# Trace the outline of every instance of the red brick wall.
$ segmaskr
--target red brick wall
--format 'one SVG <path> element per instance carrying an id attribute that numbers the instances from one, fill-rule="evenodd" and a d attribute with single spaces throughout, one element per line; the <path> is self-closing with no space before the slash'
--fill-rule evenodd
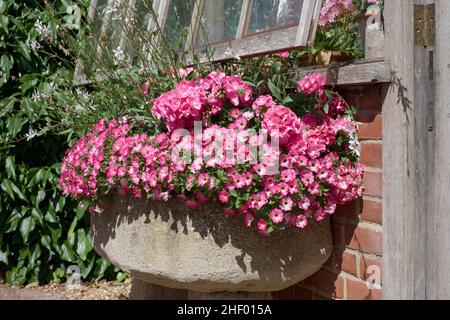
<path id="1" fill-rule="evenodd" d="M 325 299 L 346 299 L 350 300 L 381 299 L 381 286 L 370 289 L 366 280 L 376 272 L 381 278 L 382 245 L 382 106 L 387 86 L 375 84 L 374 85 L 356 86 L 340 88 L 340 92 L 350 105 L 357 107 L 358 113 L 357 119 L 359 123 L 359 137 L 361 141 L 361 159 L 366 171 L 364 181 L 365 191 L 362 199 L 340 207 L 331 220 L 334 248 L 334 252 L 329 260 L 320 271 L 295 286 L 282 291 L 277 294 L 280 299 L 318 300 Z"/>

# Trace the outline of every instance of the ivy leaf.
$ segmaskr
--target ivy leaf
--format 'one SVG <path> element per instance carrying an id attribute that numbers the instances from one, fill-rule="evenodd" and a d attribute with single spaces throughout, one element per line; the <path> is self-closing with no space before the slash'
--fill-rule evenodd
<path id="1" fill-rule="evenodd" d="M 24 241 L 24 243 L 27 243 L 28 242 L 29 234 L 33 231 L 35 227 L 35 223 L 33 218 L 30 216 L 23 219 L 20 224 L 20 232 Z"/>
<path id="2" fill-rule="evenodd" d="M 42 189 L 40 189 L 37 194 L 36 199 L 36 207 L 39 207 L 39 204 L 45 199 L 46 195 L 45 191 Z"/>
<path id="3" fill-rule="evenodd" d="M 41 237 L 41 241 L 40 241 L 42 245 L 46 248 L 51 251 L 51 240 L 50 236 L 46 235 L 44 235 Z"/>
<path id="4" fill-rule="evenodd" d="M 61 212 L 64 207 L 66 198 L 64 196 L 60 196 L 55 208 L 56 213 L 57 212 Z"/>
<path id="5" fill-rule="evenodd" d="M 31 213 L 31 215 L 35 220 L 38 224 L 38 225 L 42 225 L 43 223 L 43 214 L 41 210 L 37 208 L 32 208 Z"/>
<path id="6" fill-rule="evenodd" d="M 36 74 L 27 74 L 20 78 L 21 83 L 21 89 L 22 93 L 24 93 L 31 88 L 36 86 L 39 80 Z"/>
<path id="7" fill-rule="evenodd" d="M 75 260 L 75 254 L 70 243 L 66 240 L 65 240 L 62 245 L 61 248 L 62 251 L 61 258 L 69 262 L 74 262 Z"/>
<path id="8" fill-rule="evenodd" d="M 2 14 L 0 17 L 0 24 L 3 29 L 7 35 L 8 33 L 9 35 L 8 22 L 9 24 L 9 19 L 7 15 Z"/>
<path id="9" fill-rule="evenodd" d="M 105 272 L 110 265 L 111 267 L 111 263 L 103 258 L 98 258 L 96 262 L 97 264 L 97 266 L 94 272 L 97 276 L 97 279 L 102 278 Z"/>
<path id="10" fill-rule="evenodd" d="M 16 209 L 14 209 L 9 217 L 6 222 L 5 227 L 5 233 L 9 233 L 15 231 L 16 231 L 17 227 L 19 223 L 22 218 L 22 213 L 20 212 Z"/>
<path id="11" fill-rule="evenodd" d="M 17 50 L 27 61 L 31 61 L 31 57 L 29 49 L 24 42 L 21 41 L 20 40 L 17 49 Z"/>
<path id="12" fill-rule="evenodd" d="M 30 119 L 34 119 L 36 117 L 38 106 L 38 104 L 34 102 L 30 99 L 28 98 L 24 98 L 26 99 L 23 99 L 20 105 L 21 109 L 25 112 Z"/>
<path id="13" fill-rule="evenodd" d="M 0 262 L 2 262 L 7 265 L 8 265 L 9 248 L 9 246 L 10 245 L 6 244 L 6 249 L 4 249 L 0 250 Z"/>
<path id="14" fill-rule="evenodd" d="M 84 229 L 78 229 L 77 232 L 77 247 L 76 251 L 82 260 L 86 260 L 87 255 L 92 249 L 91 241 L 86 233 Z"/>
<path id="15" fill-rule="evenodd" d="M 58 219 L 55 212 L 51 204 L 48 208 L 46 215 L 44 216 L 44 220 L 51 223 L 55 223 L 58 222 Z"/>
<path id="16" fill-rule="evenodd" d="M 77 207 L 76 212 L 75 210 L 77 220 L 81 220 L 83 217 L 88 207 L 88 206 L 85 202 L 83 206 L 81 206 L 81 204 Z"/>
<path id="17" fill-rule="evenodd" d="M 67 238 L 71 238 L 78 221 L 76 216 L 75 216 L 72 222 L 67 234 Z"/>
<path id="18" fill-rule="evenodd" d="M 13 63 L 13 59 L 10 55 L 6 54 L 5 54 L 0 57 L 0 69 L 2 69 L 4 73 L 9 74 L 10 70 L 12 69 Z"/>
<path id="19" fill-rule="evenodd" d="M 29 264 L 32 266 L 34 266 L 36 261 L 41 255 L 41 249 L 39 243 L 36 243 L 32 248 L 29 257 Z"/>
<path id="20" fill-rule="evenodd" d="M 20 197 L 19 198 L 28 203 L 29 202 L 28 200 L 21 190 L 13 183 L 12 182 L 12 187 L 15 193 L 16 194 Z"/>
<path id="21" fill-rule="evenodd" d="M 6 126 L 8 134 L 11 139 L 14 139 L 21 130 L 23 126 L 28 120 L 18 116 L 14 117 L 11 117 L 6 120 Z"/>
<path id="22" fill-rule="evenodd" d="M 116 281 L 120 283 L 124 281 L 124 280 L 128 278 L 128 274 L 124 272 L 118 272 L 116 276 Z"/>
<path id="23" fill-rule="evenodd" d="M 5 167 L 8 178 L 12 178 L 14 180 L 16 179 L 15 166 L 15 158 L 12 156 L 10 156 L 6 158 L 5 163 Z"/>
<path id="24" fill-rule="evenodd" d="M 4 179 L 1 185 L 2 190 L 6 192 L 12 199 L 12 200 L 16 200 L 15 199 L 13 188 L 13 183 L 8 179 Z"/>

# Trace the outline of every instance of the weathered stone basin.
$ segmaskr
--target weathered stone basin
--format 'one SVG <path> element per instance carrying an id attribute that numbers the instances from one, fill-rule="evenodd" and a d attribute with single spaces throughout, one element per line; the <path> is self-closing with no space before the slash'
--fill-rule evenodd
<path id="1" fill-rule="evenodd" d="M 220 205 L 211 203 L 194 210 L 186 208 L 182 201 L 172 199 L 165 203 L 127 198 L 114 197 L 99 205 L 104 211 L 91 217 L 94 247 L 99 254 L 108 259 L 115 265 L 129 272 L 137 280 L 135 288 L 147 283 L 167 288 L 192 290 L 199 293 L 232 291 L 259 292 L 268 292 L 282 290 L 304 279 L 319 270 L 329 257 L 332 250 L 331 232 L 329 222 L 312 223 L 304 230 L 292 228 L 274 234 L 269 237 L 262 236 L 244 226 L 241 219 L 228 217 L 223 214 Z"/>

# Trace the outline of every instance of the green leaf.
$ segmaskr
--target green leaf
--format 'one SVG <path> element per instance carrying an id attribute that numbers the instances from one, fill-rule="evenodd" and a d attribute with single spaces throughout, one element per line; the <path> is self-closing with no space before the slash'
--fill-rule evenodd
<path id="1" fill-rule="evenodd" d="M 9 261 L 8 259 L 9 253 L 9 246 L 10 245 L 6 244 L 6 249 L 4 249 L 0 250 L 0 262 L 2 262 L 7 265 L 8 265 Z"/>
<path id="2" fill-rule="evenodd" d="M 31 61 L 31 57 L 29 48 L 28 48 L 24 42 L 20 41 L 19 42 L 17 49 L 17 50 L 26 60 Z"/>
<path id="3" fill-rule="evenodd" d="M 87 210 L 88 206 L 86 203 L 80 203 L 80 204 L 77 208 L 75 212 L 76 213 L 76 217 L 79 221 L 80 220 L 82 219 L 84 215 Z M 81 205 L 82 204 L 84 205 Z"/>
<path id="4" fill-rule="evenodd" d="M 17 230 L 17 227 L 22 218 L 23 217 L 21 212 L 20 212 L 16 209 L 14 209 L 11 214 L 8 218 L 5 224 L 5 233 L 8 233 L 13 232 Z"/>
<path id="5" fill-rule="evenodd" d="M 91 240 L 86 233 L 84 229 L 78 229 L 77 232 L 77 247 L 76 251 L 82 260 L 86 260 L 87 255 L 92 249 Z"/>
<path id="6" fill-rule="evenodd" d="M 328 114 L 329 110 L 329 104 L 328 103 L 324 105 L 323 109 L 326 114 Z"/>
<path id="7" fill-rule="evenodd" d="M 94 267 L 96 255 L 92 253 L 92 254 L 88 255 L 90 256 L 83 260 L 79 259 L 76 264 L 80 267 L 81 275 L 85 280 Z"/>
<path id="8" fill-rule="evenodd" d="M 61 212 L 63 210 L 65 203 L 66 198 L 64 196 L 60 196 L 55 208 L 56 213 L 57 212 Z"/>
<path id="9" fill-rule="evenodd" d="M 128 278 L 128 274 L 124 272 L 118 272 L 116 276 L 116 281 L 120 283 L 122 282 Z"/>
<path id="10" fill-rule="evenodd" d="M 5 167 L 8 178 L 12 178 L 14 180 L 16 179 L 15 166 L 15 158 L 12 156 L 10 156 L 6 158 L 5 163 Z"/>
<path id="11" fill-rule="evenodd" d="M 50 236 L 46 235 L 43 235 L 41 238 L 41 239 L 40 243 L 46 248 L 51 251 L 51 240 Z"/>
<path id="12" fill-rule="evenodd" d="M 30 186 L 32 186 L 41 183 L 44 185 L 46 181 L 47 177 L 47 170 L 44 168 L 40 168 L 40 169 L 36 171 L 36 173 L 30 181 L 31 182 L 27 185 Z"/>
<path id="13" fill-rule="evenodd" d="M 33 73 L 29 73 L 20 78 L 20 82 L 23 84 L 19 87 L 22 89 L 22 93 L 25 93 L 29 89 L 35 87 L 39 81 L 38 74 Z"/>
<path id="14" fill-rule="evenodd" d="M 8 97 L 4 99 L 0 102 L 0 106 L 1 106 L 3 110 L 7 110 L 10 111 L 14 109 L 14 106 L 17 100 L 15 97 L 11 96 Z"/>
<path id="15" fill-rule="evenodd" d="M 58 221 L 58 219 L 54 210 L 51 204 L 48 208 L 47 212 L 44 217 L 44 220 L 51 223 L 57 223 Z"/>
<path id="16" fill-rule="evenodd" d="M 29 259 L 29 264 L 33 266 L 35 265 L 36 260 L 40 258 L 41 254 L 41 249 L 39 244 L 37 242 L 32 248 L 30 252 Z"/>
<path id="17" fill-rule="evenodd" d="M 19 286 L 23 285 L 26 280 L 26 275 L 28 271 L 27 267 L 18 268 L 20 267 L 15 267 L 7 272 L 6 275 L 6 281 L 10 284 L 14 285 Z"/>
<path id="18" fill-rule="evenodd" d="M 8 136 L 13 140 L 22 129 L 23 125 L 29 120 L 17 116 L 15 117 L 11 117 L 6 120 L 6 127 L 8 132 Z"/>
<path id="19" fill-rule="evenodd" d="M 65 239 L 61 247 L 62 251 L 61 258 L 69 262 L 73 262 L 76 260 L 75 256 L 75 252 L 74 252 L 70 243 L 66 240 Z"/>
<path id="20" fill-rule="evenodd" d="M 111 263 L 103 258 L 98 258 L 96 262 L 97 264 L 97 266 L 94 272 L 95 275 L 96 273 L 96 277 L 97 279 L 102 278 L 105 272 L 110 265 L 111 267 Z"/>
<path id="21" fill-rule="evenodd" d="M 59 282 L 59 280 L 65 276 L 65 271 L 61 268 L 57 268 L 53 273 L 53 279 L 54 281 Z"/>
<path id="22" fill-rule="evenodd" d="M 9 72 L 11 69 L 13 65 L 13 59 L 10 55 L 6 54 L 5 54 L 0 57 L 0 69 L 2 69 L 4 73 L 9 74 Z"/>
<path id="23" fill-rule="evenodd" d="M 42 189 L 40 189 L 37 194 L 36 199 L 36 207 L 39 207 L 39 204 L 45 199 L 46 195 L 45 191 Z"/>
<path id="24" fill-rule="evenodd" d="M 6 192 L 14 201 L 15 199 L 13 188 L 13 183 L 8 179 L 4 179 L 1 185 L 2 190 Z"/>
<path id="25" fill-rule="evenodd" d="M 294 100 L 289 96 L 287 96 L 283 99 L 282 104 L 284 105 L 288 105 L 294 103 Z"/>
<path id="26" fill-rule="evenodd" d="M 52 245 L 53 243 L 54 248 L 58 251 L 59 247 L 58 245 L 58 241 L 60 238 L 62 234 L 61 227 L 61 225 L 57 223 L 48 223 L 44 225 L 49 232 L 45 232 L 46 234 L 50 234 Z"/>
<path id="27" fill-rule="evenodd" d="M 37 208 L 32 208 L 31 213 L 31 215 L 38 224 L 41 225 L 43 224 L 43 214 L 41 210 Z"/>
<path id="28" fill-rule="evenodd" d="M 28 98 L 26 98 L 22 100 L 20 106 L 22 110 L 26 113 L 29 118 L 33 119 L 36 117 L 38 108 L 38 104 L 30 99 Z"/>
<path id="29" fill-rule="evenodd" d="M 5 32 L 7 34 L 9 34 L 8 23 L 9 23 L 9 19 L 7 15 L 1 15 L 0 18 L 0 24 L 2 28 Z"/>
<path id="30" fill-rule="evenodd" d="M 30 233 L 34 230 L 35 226 L 35 222 L 33 218 L 30 216 L 23 219 L 20 224 L 20 232 L 24 241 L 25 244 L 26 242 L 27 244 Z"/>
<path id="31" fill-rule="evenodd" d="M 77 217 L 74 217 L 74 218 L 69 229 L 67 234 L 67 238 L 71 238 L 76 226 L 78 222 Z"/>
<path id="32" fill-rule="evenodd" d="M 13 183 L 12 182 L 12 186 L 14 193 L 15 191 L 15 194 L 19 196 L 19 198 L 28 203 L 30 201 L 27 198 L 17 186 Z"/>
<path id="33" fill-rule="evenodd" d="M 273 82 L 269 80 L 268 84 L 269 90 L 270 90 L 272 95 L 280 102 L 283 100 L 281 95 L 281 91 Z"/>

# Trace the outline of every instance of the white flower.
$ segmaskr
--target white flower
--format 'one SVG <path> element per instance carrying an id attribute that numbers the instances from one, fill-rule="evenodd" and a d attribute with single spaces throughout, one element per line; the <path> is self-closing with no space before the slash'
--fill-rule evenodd
<path id="1" fill-rule="evenodd" d="M 118 3 L 119 2 L 115 1 L 112 3 L 112 7 L 109 3 L 105 9 L 104 14 L 108 15 L 112 13 L 114 13 L 118 11 Z"/>
<path id="2" fill-rule="evenodd" d="M 360 157 L 360 152 L 361 148 L 360 143 L 357 137 L 356 132 L 357 131 L 354 131 L 349 134 L 350 141 L 349 139 L 349 149 L 351 150 L 352 154 L 358 157 Z"/>
<path id="3" fill-rule="evenodd" d="M 42 97 L 41 93 L 37 90 L 36 89 L 33 93 L 33 94 L 31 98 L 34 102 L 39 101 L 40 101 Z"/>
<path id="4" fill-rule="evenodd" d="M 84 112 L 85 108 L 85 107 L 79 104 L 78 103 L 75 107 L 75 112 L 78 114 L 82 114 Z"/>
<path id="5" fill-rule="evenodd" d="M 115 64 L 119 64 L 124 62 L 125 58 L 125 55 L 121 47 L 119 45 L 114 51 L 113 49 L 114 61 L 115 59 Z"/>
<path id="6" fill-rule="evenodd" d="M 27 46 L 28 46 L 33 50 L 37 50 L 41 48 L 42 48 L 42 46 L 37 40 L 33 39 L 28 39 L 27 42 Z"/>
<path id="7" fill-rule="evenodd" d="M 37 32 L 45 38 L 48 39 L 52 39 L 52 35 L 48 26 L 44 26 L 42 22 L 38 19 L 37 19 L 34 25 L 35 28 Z"/>
<path id="8" fill-rule="evenodd" d="M 38 132 L 33 129 L 30 126 L 29 131 L 26 135 L 25 133 L 25 135 L 27 139 L 27 141 L 29 141 L 33 139 L 34 137 L 38 136 Z"/>

